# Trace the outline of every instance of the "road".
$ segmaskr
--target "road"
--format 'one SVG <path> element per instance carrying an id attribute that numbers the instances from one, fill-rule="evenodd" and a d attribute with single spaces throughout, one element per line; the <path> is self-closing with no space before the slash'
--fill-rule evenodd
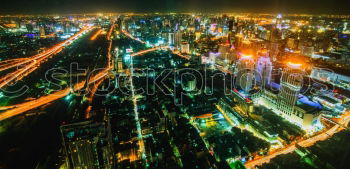
<path id="1" fill-rule="evenodd" d="M 102 33 L 102 29 L 100 27 L 97 31 L 90 39 L 92 41 L 96 40 L 98 36 Z"/>
<path id="2" fill-rule="evenodd" d="M 141 40 L 138 38 L 136 38 L 126 31 L 124 30 L 122 30 L 122 33 L 131 39 L 137 41 L 141 43 L 146 44 L 146 42 Z M 186 56 L 181 54 L 180 52 L 175 50 L 171 50 L 173 54 L 178 56 L 184 59 L 189 60 L 190 58 L 190 56 Z M 146 52 L 154 51 L 159 49 L 163 50 L 170 49 L 172 48 L 169 46 L 162 46 L 160 47 L 156 47 L 149 49 L 150 50 Z M 144 54 L 144 53 L 139 52 L 134 54 L 136 56 Z"/>
<path id="3" fill-rule="evenodd" d="M 184 59 L 189 60 L 190 60 L 190 56 L 186 55 L 182 55 L 179 51 L 172 50 L 172 52 L 173 54 L 178 56 Z"/>
<path id="4" fill-rule="evenodd" d="M 51 57 L 56 54 L 60 52 L 67 46 L 71 44 L 81 36 L 86 33 L 92 30 L 95 27 L 89 26 L 85 27 L 83 27 L 79 32 L 66 40 L 60 43 L 41 53 L 28 58 L 16 59 L 4 61 L 0 62 L 0 71 L 9 69 L 14 67 L 21 66 L 23 66 L 21 68 L 0 78 L 0 88 L 2 88 L 7 85 L 23 78 L 32 72 L 39 68 L 40 64 L 44 63 L 46 61 Z"/>
<path id="5" fill-rule="evenodd" d="M 134 106 L 133 112 L 134 111 L 135 116 L 136 126 L 138 138 L 139 151 L 139 156 L 144 160 L 146 159 L 146 155 L 145 150 L 143 138 L 141 126 L 139 117 L 137 101 L 137 98 L 135 94 L 135 89 L 133 79 L 134 75 L 133 74 L 134 71 L 133 66 L 133 59 L 131 59 L 131 63 L 129 68 L 130 70 L 130 76 L 129 78 L 132 97 L 132 101 Z"/>
<path id="6" fill-rule="evenodd" d="M 283 149 L 274 152 L 269 154 L 269 155 L 249 161 L 245 164 L 246 168 L 253 168 L 256 166 L 262 165 L 262 164 L 270 162 L 270 160 L 278 156 L 278 155 L 287 154 L 292 152 L 297 149 L 296 148 L 296 144 L 297 144 L 302 147 L 309 147 L 315 144 L 316 142 L 325 140 L 332 137 L 335 134 L 343 129 L 345 129 L 341 126 L 348 124 L 350 120 L 350 116 L 349 114 L 345 114 L 339 120 L 336 125 L 329 129 L 317 135 L 311 137 L 305 140 L 303 140 L 288 146 Z"/>
<path id="7" fill-rule="evenodd" d="M 88 94 L 87 98 L 89 105 L 86 110 L 85 113 L 85 118 L 88 119 L 92 116 L 91 115 L 90 113 L 92 108 L 91 104 L 93 103 L 93 98 L 98 88 L 102 83 L 104 80 L 105 79 L 100 79 L 102 80 L 98 80 L 96 83 L 95 82 L 91 88 L 89 88 Z"/>
<path id="8" fill-rule="evenodd" d="M 158 46 L 160 47 L 156 47 L 149 49 L 143 50 L 129 55 L 133 57 L 135 56 L 138 56 L 151 52 L 158 50 L 165 50 L 169 49 L 169 46 Z"/>
<path id="9" fill-rule="evenodd" d="M 124 30 L 122 30 L 122 33 L 131 39 L 132 39 L 141 43 L 146 44 L 146 42 L 141 40 L 138 38 L 136 38 L 126 31 Z"/>
<path id="10" fill-rule="evenodd" d="M 93 85 L 88 93 L 88 97 L 87 97 L 89 104 L 88 108 L 86 110 L 85 114 L 85 118 L 88 119 L 92 116 L 91 115 L 90 113 L 92 108 L 91 103 L 92 105 L 93 98 L 99 86 L 102 84 L 103 80 L 103 79 L 99 80 L 98 79 L 97 83 L 93 83 L 95 84 Z M 114 25 L 113 23 L 109 30 L 106 36 L 107 41 L 108 39 L 109 46 L 108 44 L 107 55 L 108 62 L 107 65 L 108 69 L 112 69 L 112 53 L 111 55 L 112 43 L 111 36 L 113 31 L 115 27 L 115 23 Z M 94 40 L 96 37 L 94 37 L 96 35 L 97 36 L 101 33 L 101 30 L 98 32 L 93 36 L 94 38 L 89 39 L 91 40 L 92 39 Z"/>
<path id="11" fill-rule="evenodd" d="M 64 97 L 73 91 L 79 90 L 83 88 L 85 84 L 85 81 L 83 81 L 76 84 L 75 84 L 73 88 L 68 88 L 58 91 L 46 96 L 41 97 L 37 99 L 26 102 L 21 104 L 15 105 L 14 105 L 13 109 L 8 110 L 0 114 L 0 121 L 19 115 L 27 111 L 37 108 L 41 106 L 59 99 Z M 97 81 L 104 78 L 107 75 L 110 68 L 107 68 L 102 71 L 89 79 L 89 84 L 92 84 Z"/>
<path id="12" fill-rule="evenodd" d="M 40 98 L 23 103 L 15 105 L 0 107 L 0 110 L 7 110 L 0 114 L 0 121 L 19 115 L 25 112 L 39 107 L 64 97 L 70 93 L 72 91 L 74 91 L 79 90 L 83 88 L 85 84 L 85 81 L 82 81 L 82 82 L 75 84 L 73 88 L 68 88 L 61 90 L 49 95 L 40 97 Z M 112 66 L 108 66 L 108 67 L 89 79 L 89 80 L 88 84 L 92 84 L 97 81 L 104 78 L 112 68 Z M 159 47 L 155 48 L 152 48 L 152 50 L 147 49 L 130 55 L 135 56 L 136 56 L 164 48 L 165 47 Z M 109 65 L 111 65 L 110 62 Z"/>
<path id="13" fill-rule="evenodd" d="M 340 131 L 342 127 L 341 126 L 346 124 L 350 121 L 350 117 L 349 115 L 345 115 L 339 120 L 338 124 L 334 126 L 328 130 L 322 133 L 309 138 L 290 145 L 282 149 L 276 150 L 275 150 L 268 155 L 263 157 L 257 158 L 253 160 L 248 162 L 245 164 L 246 168 L 253 168 L 256 166 L 262 165 L 262 164 L 270 162 L 270 160 L 274 158 L 279 155 L 286 154 L 293 152 L 296 148 L 296 144 L 303 147 L 308 147 L 314 145 L 316 142 L 325 140 L 331 137 L 336 133 Z M 130 56 L 136 56 L 141 55 L 145 53 L 157 50 L 157 48 L 153 48 L 135 53 Z M 132 39 L 138 41 L 142 43 L 146 43 L 145 42 L 140 40 L 140 39 L 134 37 L 130 34 L 123 30 L 122 32 L 127 36 Z M 223 68 L 222 66 L 216 65 L 217 68 L 224 73 L 232 74 L 234 73 L 230 71 Z M 185 59 L 189 59 L 189 57 L 188 56 L 184 56 L 179 53 L 172 50 L 173 54 L 177 55 Z M 138 118 L 137 111 L 135 109 L 135 113 Z M 230 124 L 234 123 L 231 121 L 229 121 Z M 166 46 L 166 48 L 171 48 L 167 46 Z"/>

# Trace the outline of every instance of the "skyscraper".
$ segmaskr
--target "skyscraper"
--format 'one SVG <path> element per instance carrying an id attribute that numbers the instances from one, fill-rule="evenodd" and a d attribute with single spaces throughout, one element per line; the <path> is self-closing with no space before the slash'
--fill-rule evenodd
<path id="1" fill-rule="evenodd" d="M 289 62 L 288 64 L 287 62 L 287 68 L 283 71 L 281 79 L 281 86 L 280 91 L 278 97 L 279 102 L 278 106 L 278 110 L 279 110 L 286 115 L 290 117 L 294 110 L 294 108 L 298 99 L 299 94 L 302 87 L 303 77 L 303 72 L 302 65 L 300 64 L 293 63 Z"/>
<path id="2" fill-rule="evenodd" d="M 176 48 L 180 48 L 180 46 L 182 42 L 182 33 L 179 31 L 175 33 L 175 38 L 174 45 Z"/>
<path id="3" fill-rule="evenodd" d="M 189 54 L 190 53 L 190 49 L 189 44 L 190 43 L 184 42 L 182 43 L 181 44 L 181 53 L 185 54 Z"/>
<path id="4" fill-rule="evenodd" d="M 253 87 L 254 75 L 254 66 L 255 64 L 253 59 L 252 56 L 248 55 L 243 55 L 239 60 L 236 66 L 236 85 L 246 92 L 247 92 Z"/>
<path id="5" fill-rule="evenodd" d="M 124 70 L 123 67 L 123 62 L 121 57 L 118 57 L 116 60 L 115 66 L 115 70 L 118 72 L 122 72 Z"/>
<path id="6" fill-rule="evenodd" d="M 43 37 L 46 35 L 44 26 L 41 26 L 39 30 L 40 36 Z"/>
<path id="7" fill-rule="evenodd" d="M 282 14 L 278 14 L 276 18 L 276 28 L 278 29 L 282 29 Z"/>
<path id="8" fill-rule="evenodd" d="M 272 67 L 272 63 L 270 58 L 269 58 L 267 50 L 263 50 L 259 52 L 259 54 L 260 58 L 258 60 L 256 66 L 256 73 L 255 71 L 256 82 L 260 84 L 263 88 L 266 86 L 270 85 L 271 79 Z"/>
<path id="9" fill-rule="evenodd" d="M 200 39 L 201 35 L 201 32 L 197 31 L 196 33 L 195 31 L 195 39 L 196 41 Z"/>
<path id="10" fill-rule="evenodd" d="M 70 169 L 110 169 L 114 168 L 114 156 L 109 126 L 104 123 L 97 123 L 90 121 L 86 121 L 84 122 L 75 123 L 67 125 L 64 125 L 60 127 L 64 147 L 67 158 L 67 162 Z"/>
<path id="11" fill-rule="evenodd" d="M 289 62 L 284 70 L 282 74 L 281 81 L 278 93 L 270 88 L 266 88 L 261 98 L 263 102 L 268 108 L 272 108 L 276 113 L 289 121 L 305 129 L 310 129 L 314 128 L 314 124 L 317 124 L 320 118 L 320 114 L 322 107 L 319 103 L 313 102 L 307 97 L 302 95 L 300 92 L 303 85 L 304 69 L 302 64 L 293 63 Z M 271 85 L 276 87 L 276 85 Z"/>
<path id="12" fill-rule="evenodd" d="M 171 47 L 172 46 L 175 44 L 175 34 L 173 33 L 168 33 L 168 43 Z"/>
<path id="13" fill-rule="evenodd" d="M 278 57 L 280 52 L 279 49 L 279 43 L 273 42 L 269 44 L 271 45 L 270 46 L 269 51 L 270 49 L 269 56 L 273 59 L 271 60 L 276 61 Z"/>

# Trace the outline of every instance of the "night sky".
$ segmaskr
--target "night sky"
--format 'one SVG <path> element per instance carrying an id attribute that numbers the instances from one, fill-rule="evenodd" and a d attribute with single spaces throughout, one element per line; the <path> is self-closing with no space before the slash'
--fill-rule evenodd
<path id="1" fill-rule="evenodd" d="M 338 14 L 350 14 L 350 0 L 1 0 L 0 7 L 0 13 L 5 14 L 35 14 L 46 13 L 50 14 L 57 13 L 76 13 L 99 12 L 193 12 L 191 11 L 200 12 L 271 12 L 275 13 L 279 12 L 286 13 L 304 13 L 317 14 L 321 13 Z"/>

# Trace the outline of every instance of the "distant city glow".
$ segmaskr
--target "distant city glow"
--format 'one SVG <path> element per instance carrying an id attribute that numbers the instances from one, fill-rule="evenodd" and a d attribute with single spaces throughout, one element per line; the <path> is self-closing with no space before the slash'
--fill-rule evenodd
<path id="1" fill-rule="evenodd" d="M 302 65 L 303 64 L 299 63 L 288 62 L 287 65 L 292 68 L 296 69 L 301 67 Z"/>
<path id="2" fill-rule="evenodd" d="M 227 165 L 232 168 L 264 168 L 269 165 L 279 168 L 291 168 L 301 165 L 285 163 L 309 161 L 311 167 L 322 169 L 323 161 L 333 165 L 340 153 L 328 148 L 335 145 L 347 127 L 350 120 L 350 74 L 349 69 L 350 37 L 350 15 L 343 15 L 255 14 L 155 13 L 101 13 L 54 16 L 37 15 L 29 16 L 5 15 L 0 17 L 0 73 L 0 89 L 0 120 L 5 122 L 0 128 L 0 133 L 6 132 L 0 139 L 9 144 L 3 146 L 3 155 L 11 158 L 4 158 L 0 163 L 9 166 L 18 161 L 27 161 L 26 168 L 44 161 L 43 168 L 54 168 L 64 163 L 63 168 L 164 168 L 170 165 L 174 168 L 201 168 Z M 15 94 L 4 89 L 19 89 L 24 84 L 29 90 L 15 98 Z M 60 131 L 63 138 L 49 137 L 42 139 L 46 132 L 59 136 Z M 53 156 L 47 157 L 44 152 L 46 147 L 51 147 Z M 20 153 L 11 153 L 12 149 L 24 146 L 31 149 L 20 149 Z M 307 151 L 317 147 L 326 151 Z M 325 159 L 325 152 L 335 158 Z M 31 154 L 30 162 L 23 154 Z M 38 127 L 43 134 L 35 135 Z M 299 159 L 306 155 L 313 158 Z M 20 142 L 21 138 L 28 141 L 24 143 Z M 50 70 L 62 70 L 57 73 Z M 164 159 L 170 162 L 163 164 Z"/>
<path id="3" fill-rule="evenodd" d="M 252 57 L 252 55 L 247 55 L 243 54 L 241 57 L 241 59 L 251 59 Z"/>

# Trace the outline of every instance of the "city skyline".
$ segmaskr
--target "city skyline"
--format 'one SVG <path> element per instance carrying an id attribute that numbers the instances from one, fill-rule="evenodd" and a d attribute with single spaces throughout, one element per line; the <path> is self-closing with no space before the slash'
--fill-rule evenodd
<path id="1" fill-rule="evenodd" d="M 1 15 L 0 20 L 0 169 L 77 169 L 81 168 L 92 169 L 157 169 L 161 168 L 180 169 L 196 168 L 205 169 L 276 169 L 312 169 L 316 168 L 343 169 L 350 164 L 350 73 L 350 15 L 312 15 L 277 13 L 265 14 L 249 13 L 104 13 L 64 14 L 63 8 L 61 14 L 41 15 Z"/>
<path id="2" fill-rule="evenodd" d="M 118 0 L 114 1 L 110 0 L 102 0 L 97 3 L 92 0 L 78 0 L 70 1 L 66 0 L 60 1 L 46 1 L 36 0 L 32 1 L 18 0 L 2 2 L 0 14 L 60 14 L 64 13 L 68 14 L 77 13 L 97 13 L 132 12 L 137 12 L 141 13 L 146 12 L 175 12 L 179 13 L 184 12 L 225 12 L 229 13 L 233 12 L 240 13 L 244 12 L 267 13 L 288 13 L 293 14 L 297 13 L 310 14 L 350 14 L 350 12 L 346 7 L 350 5 L 350 2 L 345 0 L 311 0 L 307 1 L 299 0 L 290 1 L 286 0 L 248 0 L 244 1 L 238 0 L 233 1 L 225 0 L 219 0 L 215 1 L 207 0 L 145 0 L 132 0 L 126 1 Z"/>

